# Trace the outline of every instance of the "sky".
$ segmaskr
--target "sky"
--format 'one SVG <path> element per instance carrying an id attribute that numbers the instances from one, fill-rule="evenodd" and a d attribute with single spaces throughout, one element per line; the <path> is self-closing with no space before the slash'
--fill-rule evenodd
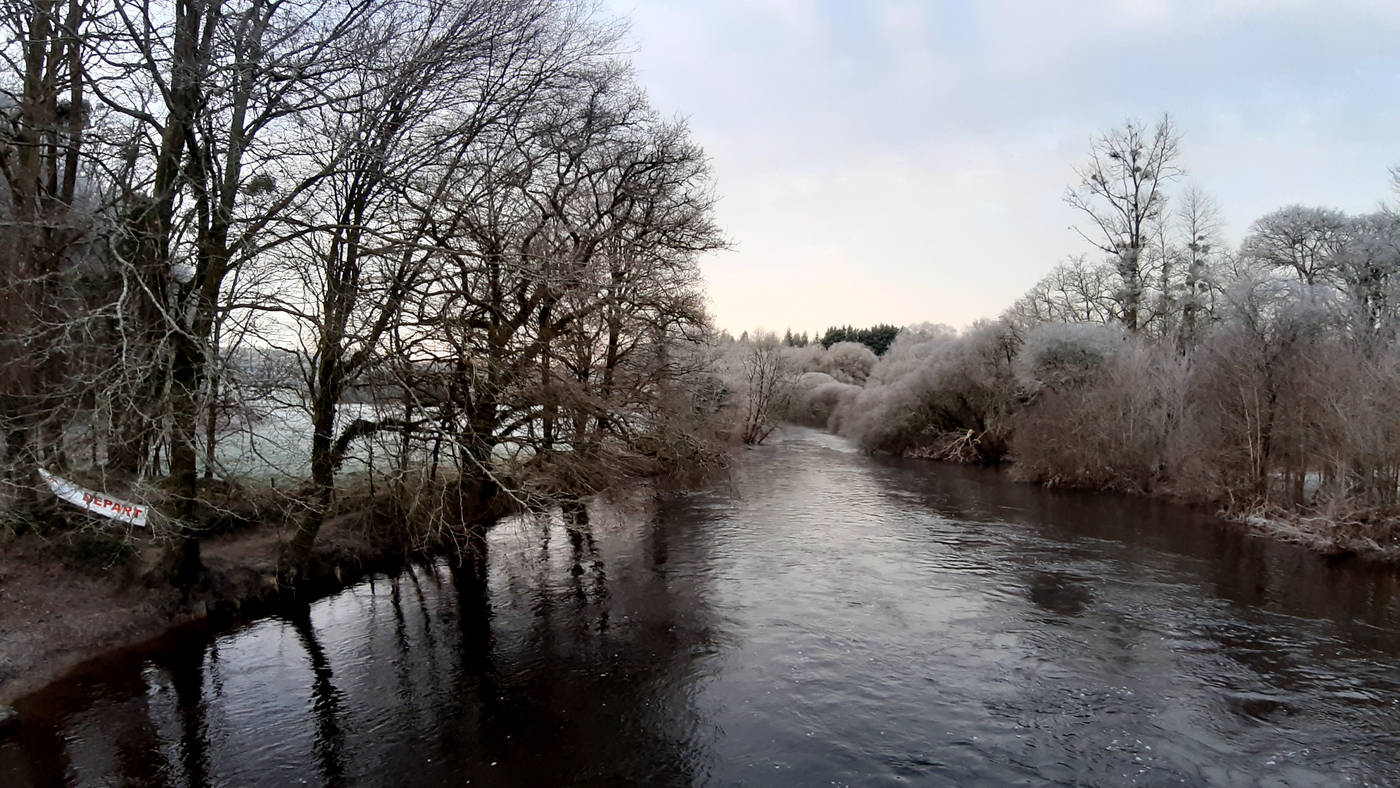
<path id="1" fill-rule="evenodd" d="M 971 0 L 965 2 L 765 0 L 605 0 L 605 11 L 630 20 L 629 47 L 638 79 L 662 114 L 685 118 L 711 158 L 721 224 L 732 247 L 702 260 L 716 324 L 735 333 L 754 328 L 818 332 L 831 325 L 936 322 L 959 326 L 1000 313 L 1066 256 L 1092 251 L 1071 227 L 1080 221 L 1062 199 L 1095 136 L 1134 118 L 1149 124 L 1168 112 L 1179 129 L 1185 178 L 1219 203 L 1228 241 L 1237 244 L 1255 218 L 1295 202 L 1366 213 L 1392 197 L 1388 171 L 1400 158 L 1400 2 L 1249 0 Z"/>

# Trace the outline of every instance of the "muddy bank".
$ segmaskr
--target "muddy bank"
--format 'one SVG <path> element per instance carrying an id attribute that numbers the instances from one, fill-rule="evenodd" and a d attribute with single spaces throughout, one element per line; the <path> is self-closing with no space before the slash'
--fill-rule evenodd
<path id="1" fill-rule="evenodd" d="M 201 548 L 209 579 L 198 589 L 186 594 L 166 584 L 142 581 L 159 557 L 159 545 L 138 545 L 133 556 L 103 566 L 102 557 L 85 556 L 86 563 L 74 564 L 71 546 L 31 535 L 5 543 L 0 558 L 0 705 L 9 705 L 100 654 L 158 638 L 173 629 L 190 625 L 217 626 L 256 616 L 292 602 L 309 601 L 376 572 L 400 569 L 412 556 L 372 535 L 362 517 L 348 516 L 328 522 L 319 537 L 308 577 L 294 592 L 277 584 L 277 555 L 283 541 L 291 535 L 290 526 L 262 525 L 203 540 Z"/>

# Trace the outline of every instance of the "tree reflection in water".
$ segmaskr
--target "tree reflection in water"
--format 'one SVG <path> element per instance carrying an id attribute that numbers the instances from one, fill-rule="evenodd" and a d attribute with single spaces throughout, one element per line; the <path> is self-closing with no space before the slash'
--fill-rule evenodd
<path id="1" fill-rule="evenodd" d="M 460 560 L 420 566 L 346 591 L 286 615 L 213 635 L 195 632 L 143 652 L 117 654 L 25 701 L 21 731 L 0 744 L 0 785 L 336 783 L 371 785 L 735 784 L 1148 782 L 1317 784 L 1329 775 L 1400 784 L 1394 733 L 1400 727 L 1400 594 L 1395 573 L 1331 562 L 1249 536 L 1197 512 L 1139 499 L 1039 489 L 992 471 L 862 456 L 829 435 L 796 430 L 774 446 L 746 453 L 733 489 L 678 496 L 649 511 L 596 508 L 504 523 L 475 537 Z"/>

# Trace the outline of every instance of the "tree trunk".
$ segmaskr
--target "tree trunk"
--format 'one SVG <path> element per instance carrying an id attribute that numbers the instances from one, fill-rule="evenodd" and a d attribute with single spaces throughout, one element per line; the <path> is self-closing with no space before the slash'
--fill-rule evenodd
<path id="1" fill-rule="evenodd" d="M 170 479 L 173 489 L 178 535 L 166 557 L 170 581 L 178 587 L 187 588 L 199 584 L 204 577 L 199 545 L 197 456 L 195 441 L 198 414 L 197 397 L 203 357 L 193 346 L 195 342 L 186 335 L 177 337 L 172 366 L 172 384 L 173 392 L 171 438 L 169 451 L 170 465 Z"/>
<path id="2" fill-rule="evenodd" d="M 333 499 L 335 474 L 338 459 L 335 455 L 335 426 L 341 388 L 337 371 L 339 354 L 323 347 L 317 371 L 317 385 L 313 394 L 312 408 L 311 497 L 306 511 L 298 521 L 296 532 L 284 551 L 282 563 L 282 572 L 285 578 L 294 585 L 306 576 L 315 542 Z"/>

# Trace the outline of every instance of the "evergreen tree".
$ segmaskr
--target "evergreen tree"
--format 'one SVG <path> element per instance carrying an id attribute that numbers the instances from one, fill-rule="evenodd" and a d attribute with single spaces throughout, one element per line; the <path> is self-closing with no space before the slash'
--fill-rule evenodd
<path id="1" fill-rule="evenodd" d="M 839 342 L 858 342 L 865 345 L 878 355 L 883 355 L 900 331 L 900 327 L 887 324 L 881 324 L 868 328 L 856 329 L 850 325 L 828 328 L 820 340 L 823 346 L 828 349 L 833 345 Z"/>

